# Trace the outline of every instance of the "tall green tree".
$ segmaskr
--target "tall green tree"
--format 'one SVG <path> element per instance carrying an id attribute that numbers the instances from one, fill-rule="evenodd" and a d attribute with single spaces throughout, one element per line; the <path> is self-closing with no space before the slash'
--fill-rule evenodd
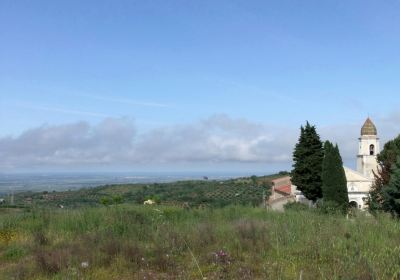
<path id="1" fill-rule="evenodd" d="M 392 168 L 395 163 L 398 156 L 400 156 L 400 135 L 394 139 L 390 141 L 385 144 L 383 150 L 377 155 L 378 167 L 379 165 L 378 171 L 374 175 L 375 179 L 370 191 L 368 199 L 368 204 L 370 212 L 375 212 L 379 210 L 383 210 L 384 199 L 382 194 L 382 190 L 384 186 L 389 184 L 390 178 L 391 178 Z"/>
<path id="2" fill-rule="evenodd" d="M 301 131 L 298 143 L 296 145 L 293 154 L 293 161 L 294 161 L 292 173 L 292 182 L 304 195 L 308 199 L 314 202 L 318 199 L 322 197 L 322 180 L 321 176 L 322 170 L 322 165 L 324 154 L 322 144 L 320 137 L 316 131 L 316 128 L 307 122 L 305 127 L 301 126 Z"/>
<path id="3" fill-rule="evenodd" d="M 391 175 L 389 183 L 382 188 L 383 210 L 391 213 L 395 216 L 400 217 L 400 156 L 398 156 L 396 162 L 393 166 Z"/>
<path id="4" fill-rule="evenodd" d="M 347 182 L 344 169 L 343 167 L 343 163 L 338 146 L 334 145 L 330 142 L 326 141 L 324 145 L 324 158 L 322 166 L 322 191 L 323 199 L 324 203 L 329 203 L 336 208 L 345 211 L 348 209 L 349 201 L 348 199 Z"/>

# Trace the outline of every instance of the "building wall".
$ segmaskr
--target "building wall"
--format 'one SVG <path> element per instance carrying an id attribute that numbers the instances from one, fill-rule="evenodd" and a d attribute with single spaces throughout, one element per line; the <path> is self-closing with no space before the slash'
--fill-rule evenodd
<path id="1" fill-rule="evenodd" d="M 359 139 L 359 152 L 357 158 L 357 171 L 367 177 L 373 178 L 373 174 L 372 170 L 376 172 L 377 168 L 377 162 L 376 155 L 380 152 L 380 148 L 379 139 L 375 136 L 362 135 Z M 374 147 L 374 155 L 370 155 L 370 147 L 372 144 Z"/>
<path id="2" fill-rule="evenodd" d="M 294 196 L 285 196 L 274 200 L 269 203 L 268 204 L 269 208 L 273 210 L 280 211 L 284 211 L 284 205 L 288 203 L 296 201 Z"/>
<path id="3" fill-rule="evenodd" d="M 347 185 L 348 191 L 349 193 L 354 192 L 362 192 L 367 193 L 369 192 L 372 185 L 372 181 L 353 181 L 349 180 L 351 181 L 347 181 Z"/>
<path id="4" fill-rule="evenodd" d="M 363 210 L 367 208 L 367 204 L 366 203 L 368 196 L 368 194 L 372 184 L 372 180 L 364 181 L 360 180 L 356 181 L 355 180 L 351 181 L 347 181 L 349 202 L 353 202 L 352 201 L 357 203 L 357 208 L 359 209 L 363 209 Z M 307 199 L 300 191 L 298 191 L 295 185 L 292 185 L 292 193 L 295 197 L 295 201 L 298 202 L 310 205 L 311 207 L 312 202 Z"/>

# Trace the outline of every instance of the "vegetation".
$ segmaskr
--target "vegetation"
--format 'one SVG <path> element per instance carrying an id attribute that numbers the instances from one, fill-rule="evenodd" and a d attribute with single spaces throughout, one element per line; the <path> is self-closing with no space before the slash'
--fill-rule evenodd
<path id="1" fill-rule="evenodd" d="M 223 181 L 211 180 L 147 184 L 109 185 L 76 191 L 31 193 L 16 194 L 14 207 L 0 206 L 0 275 L 6 279 L 400 279 L 400 219 L 391 219 L 391 215 L 381 213 L 371 216 L 355 211 L 348 220 L 342 214 L 348 207 L 347 183 L 338 146 L 327 141 L 323 147 L 315 128 L 308 123 L 301 129 L 301 134 L 294 152 L 294 167 L 291 180 L 307 198 L 315 202 L 321 198 L 323 202 L 319 208 L 309 208 L 303 204 L 295 202 L 286 204 L 284 213 L 272 212 L 259 207 L 270 192 L 271 180 L 289 173 L 283 171 L 276 175 L 261 177 L 254 176 Z M 392 156 L 400 154 L 400 138 L 388 143 L 378 158 L 381 167 L 371 200 L 376 209 L 388 211 L 395 216 L 400 216 L 400 157 L 395 161 Z M 148 199 L 155 201 L 157 205 L 142 205 Z"/>
<path id="2" fill-rule="evenodd" d="M 322 180 L 321 176 L 322 170 L 322 165 L 324 154 L 321 140 L 318 134 L 317 134 L 315 126 L 311 126 L 307 121 L 306 127 L 301 126 L 301 132 L 298 143 L 296 144 L 293 156 L 294 166 L 293 164 L 292 181 L 303 194 L 306 198 L 315 202 L 317 199 L 322 198 Z"/>
<path id="3" fill-rule="evenodd" d="M 371 217 L 360 216 L 347 221 L 342 215 L 322 215 L 312 210 L 299 210 L 282 213 L 270 212 L 260 208 L 233 206 L 216 209 L 211 208 L 190 210 L 176 207 L 156 206 L 135 206 L 123 204 L 106 207 L 49 210 L 39 209 L 28 212 L 15 212 L 0 215 L 0 274 L 3 279 L 205 279 L 291 279 L 397 279 L 400 275 L 399 229 L 400 223 L 385 216 Z"/>
<path id="4" fill-rule="evenodd" d="M 392 171 L 389 183 L 382 188 L 383 206 L 383 210 L 391 213 L 395 216 L 400 217 L 400 156 L 398 156 L 396 163 L 392 167 Z"/>
<path id="5" fill-rule="evenodd" d="M 151 199 L 159 204 L 181 206 L 184 204 L 190 207 L 220 207 L 230 205 L 248 205 L 257 206 L 261 205 L 263 201 L 263 197 L 268 197 L 271 186 L 271 180 L 282 175 L 277 174 L 275 175 L 259 177 L 253 176 L 249 178 L 240 178 L 220 181 L 214 180 L 192 181 L 184 181 L 168 183 L 140 184 L 132 184 L 110 185 L 87 189 L 83 189 L 76 191 L 54 192 L 44 192 L 38 193 L 28 192 L 16 194 L 15 201 L 17 206 L 42 207 L 57 207 L 74 208 L 92 206 L 108 206 L 125 202 L 130 203 L 142 204 L 146 200 Z"/>
<path id="6" fill-rule="evenodd" d="M 394 139 L 388 142 L 384 145 L 384 149 L 377 155 L 378 165 L 379 167 L 377 172 L 375 175 L 375 180 L 370 192 L 368 202 L 369 208 L 371 212 L 375 212 L 380 210 L 384 210 L 383 206 L 384 204 L 382 190 L 385 185 L 388 185 L 390 180 L 392 171 L 392 167 L 395 163 L 398 156 L 400 156 L 400 135 Z"/>
<path id="7" fill-rule="evenodd" d="M 327 206 L 342 210 L 343 212 L 347 212 L 348 207 L 349 203 L 347 187 L 347 182 L 343 165 L 342 159 L 337 145 L 334 146 L 330 141 L 326 141 L 324 145 L 324 156 L 322 172 L 322 185 L 323 203 Z"/>

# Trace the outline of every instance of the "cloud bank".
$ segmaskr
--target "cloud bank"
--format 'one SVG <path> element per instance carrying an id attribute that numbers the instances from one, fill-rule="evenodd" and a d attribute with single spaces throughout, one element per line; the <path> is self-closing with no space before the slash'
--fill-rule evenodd
<path id="1" fill-rule="evenodd" d="M 243 119 L 233 119 L 224 115 L 219 115 L 191 124 L 162 127 L 143 133 L 139 133 L 133 121 L 123 118 L 116 119 L 108 118 L 95 126 L 85 122 L 60 125 L 46 125 L 26 131 L 17 137 L 8 137 L 0 138 L 0 167 L 8 169 L 34 166 L 103 165 L 124 165 L 185 163 L 198 162 L 262 162 L 266 163 L 288 161 L 291 156 L 290 148 L 293 144 L 294 140 L 292 132 L 276 127 L 253 123 Z"/>
<path id="2" fill-rule="evenodd" d="M 137 166 L 143 164 L 166 164 L 164 165 L 199 163 L 239 163 L 286 164 L 290 166 L 293 147 L 298 140 L 299 128 L 283 127 L 252 122 L 245 119 L 234 119 L 224 115 L 217 115 L 191 124 L 160 127 L 144 133 L 138 131 L 133 121 L 125 118 L 108 118 L 96 125 L 91 125 L 86 122 L 82 122 L 60 125 L 44 125 L 24 132 L 16 137 L 6 137 L 0 138 L 0 168 L 4 170 L 18 170 L 19 168 L 58 167 L 84 166 L 88 167 L 105 166 Z M 357 150 L 357 141 L 361 124 L 331 126 L 318 128 L 322 138 L 339 143 L 344 160 L 354 160 Z M 396 136 L 395 131 L 399 131 L 400 115 L 394 114 L 379 121 L 379 133 L 390 138 Z"/>

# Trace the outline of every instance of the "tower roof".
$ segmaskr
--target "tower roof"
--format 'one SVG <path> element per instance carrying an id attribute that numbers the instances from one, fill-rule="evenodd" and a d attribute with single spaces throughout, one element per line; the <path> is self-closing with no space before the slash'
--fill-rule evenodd
<path id="1" fill-rule="evenodd" d="M 361 129 L 361 135 L 377 135 L 377 131 L 376 127 L 373 122 L 372 122 L 370 118 L 367 118 L 367 119 Z"/>

